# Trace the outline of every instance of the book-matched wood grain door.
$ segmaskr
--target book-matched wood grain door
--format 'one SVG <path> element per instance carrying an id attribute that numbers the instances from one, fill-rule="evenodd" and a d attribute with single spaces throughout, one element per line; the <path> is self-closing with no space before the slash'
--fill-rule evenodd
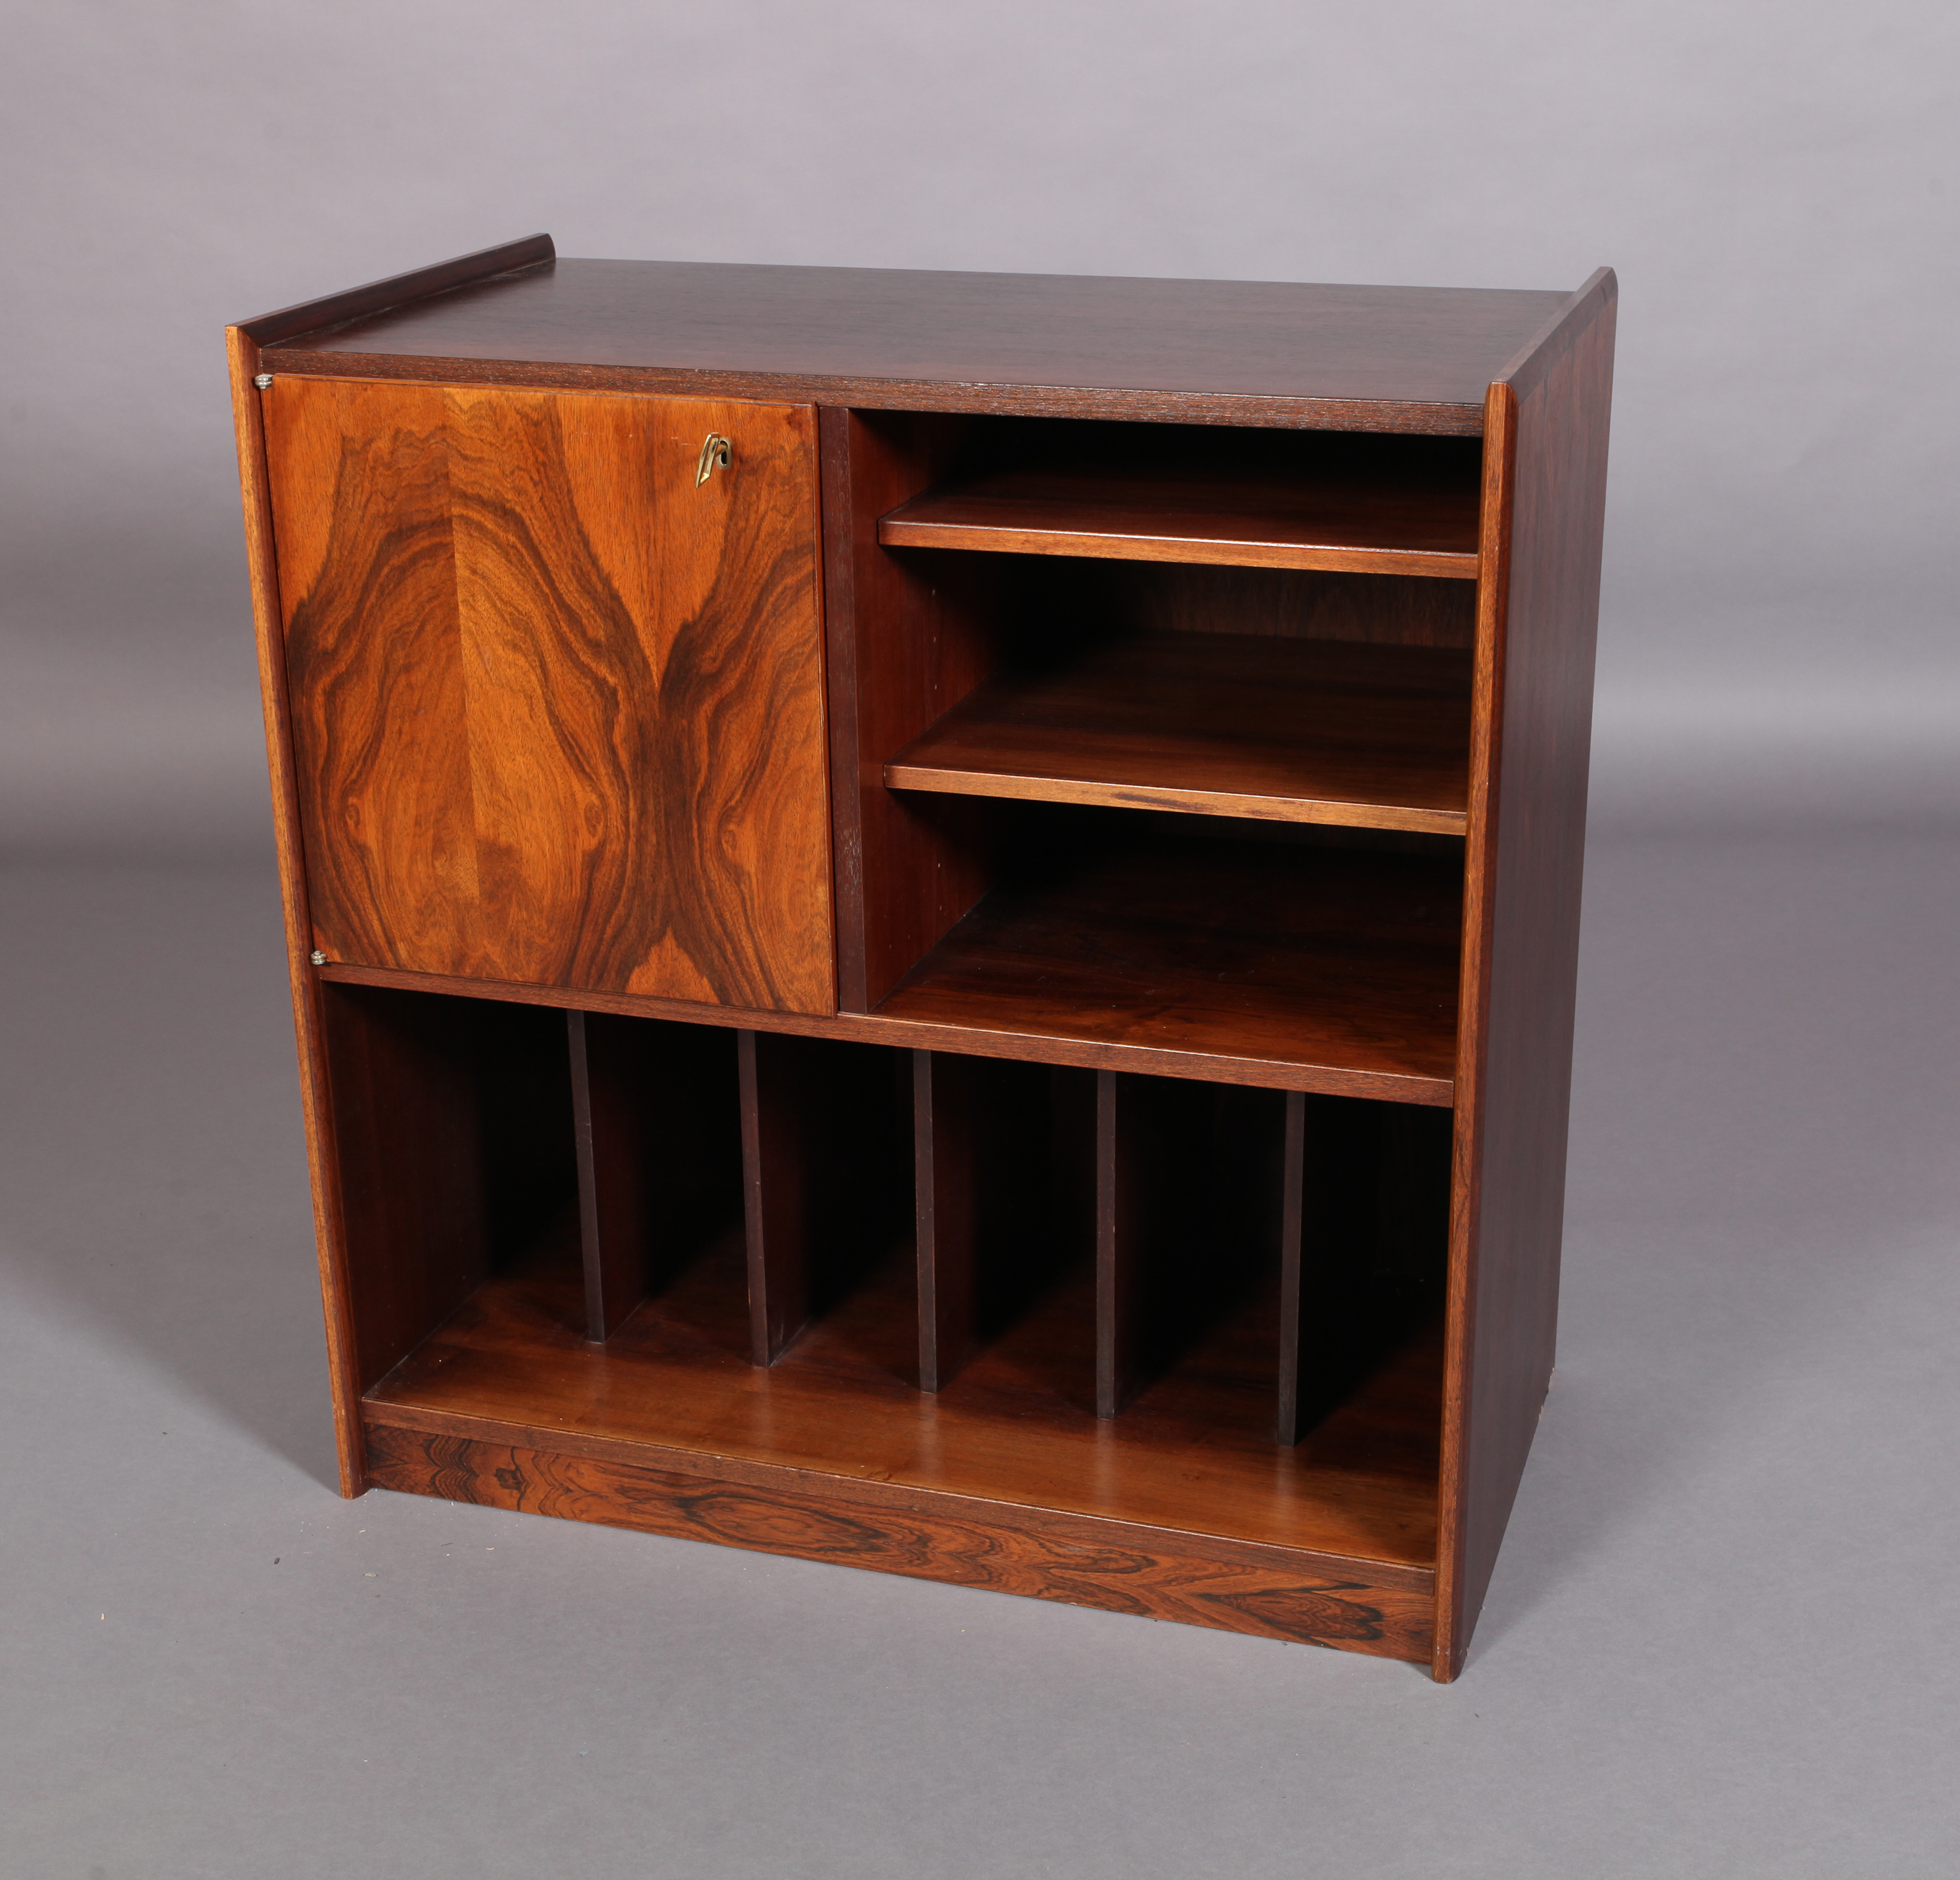
<path id="1" fill-rule="evenodd" d="M 275 376 L 263 403 L 294 746 L 315 945 L 332 961 L 819 1015 L 835 1011 L 813 410 L 805 406 Z"/>

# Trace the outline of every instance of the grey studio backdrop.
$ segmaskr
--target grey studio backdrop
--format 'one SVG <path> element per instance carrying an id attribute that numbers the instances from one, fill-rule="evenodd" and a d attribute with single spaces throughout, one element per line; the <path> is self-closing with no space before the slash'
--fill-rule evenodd
<path id="1" fill-rule="evenodd" d="M 0 1872 L 10 1876 L 455 1875 L 1931 1875 L 1960 1859 L 1954 1672 L 1960 863 L 1954 322 L 1957 15 L 1933 4 L 217 4 L 11 5 L 0 102 L 5 241 L 0 934 Z M 1468 1673 L 1446 1691 L 1394 1664 L 398 1496 L 336 1500 L 219 330 L 235 318 L 539 228 L 574 255 L 1564 288 L 1609 262 L 1622 288 L 1561 1366 Z"/>

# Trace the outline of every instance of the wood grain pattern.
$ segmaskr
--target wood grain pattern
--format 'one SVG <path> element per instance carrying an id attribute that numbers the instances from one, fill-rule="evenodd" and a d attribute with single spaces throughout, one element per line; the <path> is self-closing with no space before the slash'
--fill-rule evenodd
<path id="1" fill-rule="evenodd" d="M 1443 648 L 1377 646 L 1249 636 L 1155 634 L 1114 640 L 1058 670 L 1001 677 L 980 688 L 885 765 L 888 788 L 1461 835 L 1467 798 L 1470 658 Z"/>
<path id="2" fill-rule="evenodd" d="M 286 643 L 316 946 L 336 961 L 819 1013 L 833 1009 L 813 420 L 796 409 L 278 379 L 266 398 Z M 694 487 L 701 438 L 716 431 L 734 439 L 736 467 Z"/>
<path id="3" fill-rule="evenodd" d="M 1444 1463 L 1444 1536 L 1440 1572 L 1436 1676 L 1447 1680 L 1460 1669 L 1535 1429 L 1554 1357 L 1590 721 L 1616 296 L 1615 278 L 1604 269 L 1573 297 L 1563 316 L 1490 391 L 1486 457 L 1486 578 L 1481 585 L 1467 882 Z"/>
<path id="4" fill-rule="evenodd" d="M 1474 484 L 1407 486 L 1386 482 L 1214 480 L 1022 470 L 998 473 L 928 491 L 880 519 L 878 540 L 886 546 L 1474 579 L 1477 572 L 1477 492 Z"/>
<path id="5" fill-rule="evenodd" d="M 1458 875 L 1451 862 L 1418 856 L 1286 851 L 1246 843 L 1093 849 L 1053 872 L 999 888 L 949 935 L 880 1008 L 880 1016 L 947 1025 L 1051 1032 L 1062 1037 L 1293 1063 L 1300 1068 L 1289 1088 L 1371 1091 L 1402 1101 L 1447 1104 L 1455 1050 Z"/>
<path id="6" fill-rule="evenodd" d="M 878 1495 L 872 1485 L 819 1479 L 787 1470 L 703 1468 L 698 1459 L 656 1448 L 629 1460 L 617 1450 L 597 1456 L 570 1452 L 532 1430 L 508 1429 L 467 1436 L 430 1430 L 378 1405 L 369 1410 L 368 1465 L 377 1486 L 475 1504 L 597 1522 L 644 1531 L 1420 1662 L 1430 1653 L 1430 1593 L 1421 1576 L 1392 1574 L 1372 1565 L 1200 1541 L 1188 1537 L 936 1495 Z"/>
<path id="7" fill-rule="evenodd" d="M 1487 384 L 1565 297 L 1553 293 L 559 260 L 551 266 L 396 309 L 275 351 L 279 370 L 466 381 L 474 378 L 890 409 L 1025 413 L 1137 420 L 1478 435 Z"/>

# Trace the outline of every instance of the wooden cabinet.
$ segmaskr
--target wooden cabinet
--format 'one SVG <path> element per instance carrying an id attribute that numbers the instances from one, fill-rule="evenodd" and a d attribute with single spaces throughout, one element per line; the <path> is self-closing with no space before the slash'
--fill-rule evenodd
<path id="1" fill-rule="evenodd" d="M 432 1493 L 1418 1660 L 1446 1679 L 1459 1668 L 1523 1464 L 1552 1356 L 1615 289 L 1604 272 L 1572 294 L 1329 288 L 561 261 L 542 237 L 240 325 L 230 342 L 344 1483 Z"/>

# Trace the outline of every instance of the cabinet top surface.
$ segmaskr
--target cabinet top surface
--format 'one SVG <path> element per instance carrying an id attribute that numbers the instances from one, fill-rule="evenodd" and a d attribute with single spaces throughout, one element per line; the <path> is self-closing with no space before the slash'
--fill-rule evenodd
<path id="1" fill-rule="evenodd" d="M 780 378 L 786 394 L 876 404 L 880 385 L 1080 388 L 1095 393 L 1481 409 L 1488 384 L 1570 298 L 1559 292 L 1360 286 L 558 259 L 368 314 L 328 332 L 299 334 L 266 347 L 266 364 L 283 352 L 298 369 L 362 371 L 364 361 L 445 361 Z"/>

